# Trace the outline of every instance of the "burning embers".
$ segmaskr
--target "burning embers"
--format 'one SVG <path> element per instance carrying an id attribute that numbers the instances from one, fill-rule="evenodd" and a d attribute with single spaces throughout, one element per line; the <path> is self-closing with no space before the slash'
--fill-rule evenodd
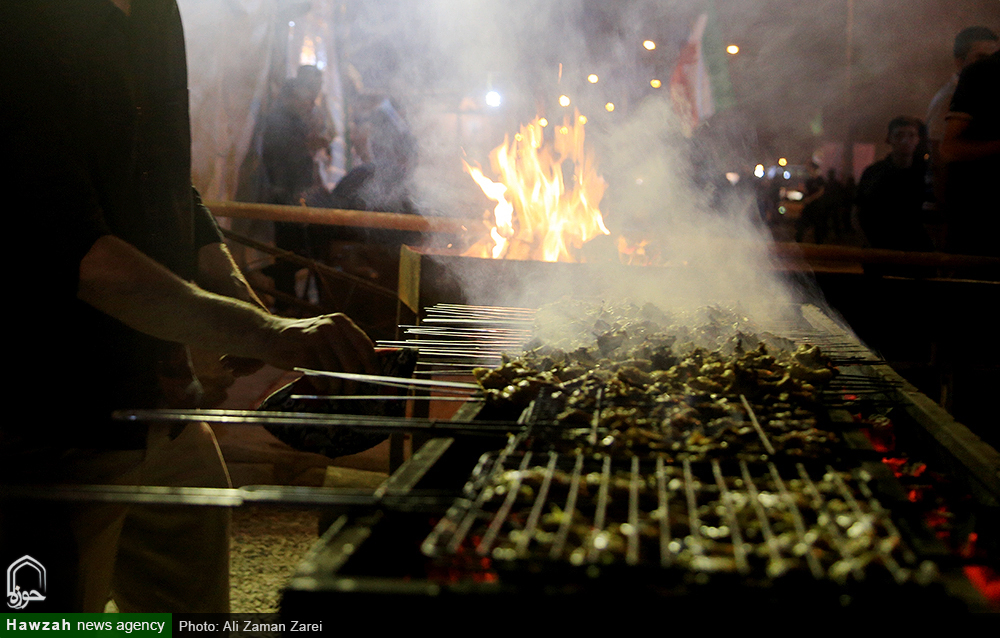
<path id="1" fill-rule="evenodd" d="M 764 582 L 793 573 L 842 584 L 861 582 L 929 583 L 937 568 L 912 553 L 868 485 L 873 476 L 861 468 L 842 467 L 846 447 L 822 409 L 819 395 L 838 373 L 818 347 L 801 345 L 751 328 L 748 318 L 713 307 L 690 318 L 672 317 L 652 305 L 605 307 L 582 313 L 570 299 L 540 310 L 535 319 L 553 334 L 567 334 L 566 339 L 538 347 L 496 369 L 475 371 L 490 406 L 520 408 L 534 401 L 520 420 L 530 427 L 493 459 L 483 461 L 467 487 L 465 496 L 425 541 L 424 552 L 433 556 L 479 555 L 502 564 L 566 564 L 578 567 L 624 564 L 666 567 L 688 574 L 734 574 Z M 559 315 L 570 318 L 570 330 L 555 329 Z M 580 336 L 590 334 L 595 345 L 579 345 Z"/>
<path id="2" fill-rule="evenodd" d="M 490 154 L 492 167 L 499 175 L 499 183 L 488 179 L 479 167 L 473 167 L 463 161 L 465 168 L 490 199 L 497 202 L 492 220 L 485 223 L 490 229 L 490 237 L 475 244 L 464 255 L 469 256 L 530 260 L 578 262 L 583 244 L 596 236 L 610 234 L 598 207 L 607 185 L 597 173 L 594 157 L 584 145 L 584 117 L 577 114 L 575 122 L 565 119 L 562 126 L 552 127 L 551 139 L 546 139 L 547 121 L 540 117 L 521 127 L 512 144 L 508 138 Z"/>
<path id="3" fill-rule="evenodd" d="M 472 553 L 506 563 L 527 560 L 562 560 L 575 566 L 620 564 L 657 566 L 704 574 L 732 573 L 764 580 L 797 573 L 843 584 L 887 577 L 896 583 L 929 581 L 937 573 L 934 564 L 920 560 L 907 548 L 890 517 L 873 496 L 864 472 L 837 471 L 830 467 L 808 470 L 801 462 L 782 471 L 773 463 L 752 466 L 744 462 L 727 472 L 719 463 L 670 465 L 658 458 L 654 464 L 636 457 L 615 461 L 609 456 L 504 454 L 482 466 L 467 487 L 468 498 L 451 510 L 423 544 L 424 552 L 432 556 Z"/>

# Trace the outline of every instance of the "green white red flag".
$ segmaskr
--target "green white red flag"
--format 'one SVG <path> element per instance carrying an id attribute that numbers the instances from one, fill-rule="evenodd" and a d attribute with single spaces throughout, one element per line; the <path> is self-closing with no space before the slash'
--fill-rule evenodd
<path id="1" fill-rule="evenodd" d="M 735 101 L 732 92 L 721 35 L 709 13 L 703 13 L 696 19 L 688 40 L 684 46 L 670 81 L 670 93 L 674 108 L 680 119 L 685 133 L 689 136 L 696 127 L 716 113 L 734 105 Z"/>

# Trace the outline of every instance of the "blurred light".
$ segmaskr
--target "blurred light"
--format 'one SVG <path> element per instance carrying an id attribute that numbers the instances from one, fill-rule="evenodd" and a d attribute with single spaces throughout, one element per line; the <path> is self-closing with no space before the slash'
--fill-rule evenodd
<path id="1" fill-rule="evenodd" d="M 787 180 L 791 178 L 791 173 L 787 170 L 783 172 L 783 178 Z"/>
<path id="2" fill-rule="evenodd" d="M 650 86 L 653 88 L 659 88 L 662 86 L 662 82 L 658 79 L 654 79 L 650 81 Z"/>
<path id="3" fill-rule="evenodd" d="M 579 124 L 583 125 L 587 123 L 588 120 L 586 116 L 582 115 L 580 115 L 578 119 Z"/>
<path id="4" fill-rule="evenodd" d="M 563 95 L 559 97 L 558 101 L 561 106 L 565 107 L 569 106 L 570 102 L 570 98 L 565 95 Z"/>
<path id="5" fill-rule="evenodd" d="M 546 118 L 541 118 L 539 121 L 539 125 L 543 127 L 546 127 L 548 124 L 548 122 Z"/>
<path id="6" fill-rule="evenodd" d="M 740 175 L 736 172 L 727 172 L 725 175 L 726 179 L 734 186 L 740 181 Z"/>
<path id="7" fill-rule="evenodd" d="M 778 211 L 779 214 L 783 215 L 785 214 L 787 210 L 786 207 L 782 206 L 779 206 Z"/>
<path id="8" fill-rule="evenodd" d="M 644 182 L 643 178 L 639 177 L 635 180 L 636 185 L 642 185 Z"/>
<path id="9" fill-rule="evenodd" d="M 783 167 L 787 165 L 788 162 L 786 158 L 783 157 L 778 159 L 778 164 Z"/>
<path id="10" fill-rule="evenodd" d="M 568 127 L 562 126 L 564 127 L 560 127 L 559 132 L 564 135 L 568 134 L 569 130 Z"/>
<path id="11" fill-rule="evenodd" d="M 794 190 L 790 190 L 786 192 L 786 198 L 791 201 L 800 201 L 804 198 L 804 194 L 800 191 Z"/>
<path id="12" fill-rule="evenodd" d="M 515 136 L 515 140 L 519 142 L 523 140 L 523 135 L 522 137 L 521 133 L 515 133 L 514 138 Z"/>
<path id="13" fill-rule="evenodd" d="M 501 97 L 499 93 L 495 91 L 491 91 L 487 93 L 485 98 L 486 104 L 492 107 L 498 107 L 501 103 Z"/>
<path id="14" fill-rule="evenodd" d="M 317 60 L 316 47 L 316 41 L 311 37 L 306 36 L 303 40 L 299 58 L 299 65 L 315 65 Z"/>
<path id="15" fill-rule="evenodd" d="M 765 171 L 763 164 L 759 164 L 755 166 L 754 175 L 758 178 L 763 178 Z"/>
<path id="16" fill-rule="evenodd" d="M 590 74 L 587 79 L 590 83 L 594 84 L 598 82 L 599 81 L 599 77 L 595 74 Z"/>
<path id="17" fill-rule="evenodd" d="M 606 111 L 611 112 L 615 110 L 615 106 L 612 102 L 608 102 L 605 106 Z"/>
<path id="18" fill-rule="evenodd" d="M 650 40 L 645 40 L 643 43 L 643 47 L 647 50 L 651 50 L 649 51 L 655 50 L 656 46 L 655 42 L 654 42 Z"/>
<path id="19" fill-rule="evenodd" d="M 733 44 L 726 46 L 726 50 L 728 54 L 734 55 L 738 54 L 740 50 L 738 45 Z"/>
<path id="20" fill-rule="evenodd" d="M 294 21 L 290 21 L 288 24 L 289 27 L 293 27 L 295 26 L 295 22 Z"/>

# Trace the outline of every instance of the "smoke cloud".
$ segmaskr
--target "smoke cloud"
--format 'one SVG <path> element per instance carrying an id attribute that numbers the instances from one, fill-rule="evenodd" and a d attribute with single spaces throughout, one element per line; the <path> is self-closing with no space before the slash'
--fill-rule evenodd
<path id="1" fill-rule="evenodd" d="M 778 304 L 796 297 L 773 272 L 769 234 L 755 220 L 748 169 L 783 156 L 802 164 L 823 141 L 851 133 L 856 141 L 881 142 L 887 121 L 899 113 L 923 114 L 931 97 L 951 74 L 950 41 L 962 27 L 981 23 L 996 29 L 996 0 L 914 0 L 904 3 L 821 0 L 805 3 L 788 0 L 635 0 L 610 4 L 569 0 L 394 0 L 338 2 L 315 1 L 310 11 L 331 23 L 340 78 L 359 77 L 367 91 L 393 96 L 419 142 L 420 162 L 413 174 L 414 200 L 423 214 L 465 217 L 477 225 L 491 205 L 461 168 L 461 158 L 486 166 L 489 151 L 537 114 L 556 121 L 577 108 L 588 117 L 587 134 L 608 187 L 601 209 L 614 236 L 654 239 L 664 266 L 647 286 L 647 277 L 611 277 L 614 290 L 660 299 L 685 297 L 703 301 L 767 300 Z M 194 111 L 218 111 L 247 103 L 236 116 L 251 119 L 263 95 L 246 89 L 277 54 L 266 47 L 267 31 L 283 27 L 278 18 L 308 4 L 258 0 L 180 0 L 188 36 Z M 696 16 L 713 7 L 720 32 L 742 48 L 727 62 L 738 107 L 716 115 L 690 139 L 681 135 L 667 96 L 669 77 Z M 235 170 L 220 178 L 220 157 L 239 157 L 250 142 L 245 132 L 232 149 L 224 149 L 220 127 L 200 126 L 195 112 L 196 181 L 208 194 L 230 192 Z M 547 283 L 535 277 L 521 283 L 524 290 L 580 288 L 579 278 Z M 469 300 L 491 301 L 493 281 L 469 281 Z M 245 68 L 218 57 L 218 42 L 229 42 L 230 57 L 262 62 Z M 498 108 L 484 105 L 486 91 L 494 90 L 503 98 Z M 727 171 L 741 174 L 735 187 L 721 179 Z M 573 100 L 563 111 L 555 99 L 564 94 Z M 658 42 L 654 52 L 640 47 L 645 38 Z M 658 92 L 648 85 L 653 77 L 664 83 Z M 221 82 L 236 85 L 226 92 L 215 89 Z M 590 73 L 601 78 L 595 85 L 585 80 Z M 853 98 L 847 100 L 848 67 Z"/>
<path id="2" fill-rule="evenodd" d="M 471 268 L 459 272 L 469 303 L 531 305 L 569 293 L 587 296 L 620 296 L 672 306 L 722 302 L 744 306 L 780 305 L 793 299 L 772 266 L 769 232 L 760 224 L 747 163 L 749 141 L 727 128 L 690 139 L 684 136 L 668 97 L 670 73 L 695 15 L 679 3 L 638 3 L 594 12 L 589 3 L 485 2 L 435 1 L 399 6 L 412 28 L 393 40 L 383 39 L 394 73 L 379 76 L 382 84 L 402 102 L 420 145 L 420 161 L 413 182 L 418 208 L 426 213 L 468 217 L 475 225 L 492 206 L 461 168 L 462 157 L 488 167 L 487 152 L 538 114 L 558 123 L 577 109 L 588 117 L 587 136 L 608 189 L 601 207 L 612 237 L 596 239 L 588 257 L 617 259 L 617 239 L 623 234 L 631 241 L 651 240 L 662 268 L 625 268 L 613 263 L 590 264 L 584 269 L 533 267 L 501 283 L 490 269 Z M 643 40 L 653 34 L 670 34 L 660 45 L 665 51 L 654 57 L 640 47 Z M 493 110 L 482 102 L 487 90 L 497 90 L 504 102 Z M 570 107 L 560 107 L 556 101 L 561 94 L 571 97 Z M 735 186 L 723 178 L 726 172 L 740 173 Z M 661 79 L 662 90 L 650 90 L 650 77 Z M 601 78 L 595 85 L 586 79 L 591 72 Z M 604 108 L 609 102 L 616 104 L 613 113 Z"/>

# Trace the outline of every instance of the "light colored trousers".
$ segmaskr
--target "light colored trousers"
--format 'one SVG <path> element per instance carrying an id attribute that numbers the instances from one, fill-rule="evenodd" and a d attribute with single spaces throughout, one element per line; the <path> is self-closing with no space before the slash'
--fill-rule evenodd
<path id="1" fill-rule="evenodd" d="M 80 505 L 69 508 L 66 523 L 76 545 L 79 561 L 72 611 L 101 613 L 111 597 L 121 612 L 155 612 L 198 613 L 229 612 L 229 509 L 203 506 Z M 146 450 L 110 451 L 70 450 L 57 460 L 33 464 L 36 470 L 44 469 L 47 482 L 64 483 L 205 487 L 230 487 L 228 473 L 212 431 L 205 423 L 186 426 L 176 438 L 171 439 L 168 426 L 151 426 Z"/>

